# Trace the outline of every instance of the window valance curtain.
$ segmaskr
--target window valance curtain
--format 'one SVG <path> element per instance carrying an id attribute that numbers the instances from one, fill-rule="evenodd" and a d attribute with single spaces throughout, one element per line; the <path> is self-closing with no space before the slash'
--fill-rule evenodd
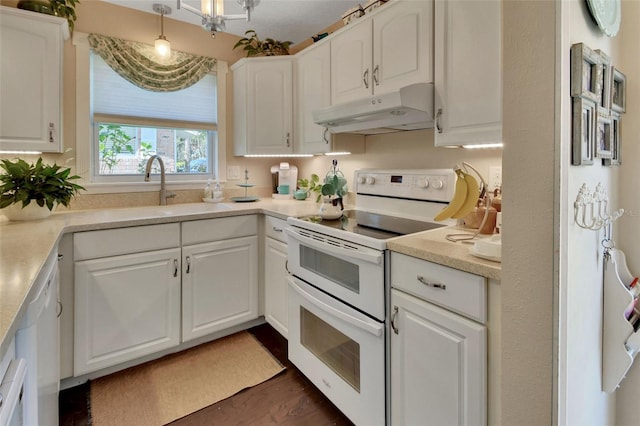
<path id="1" fill-rule="evenodd" d="M 156 92 L 168 92 L 181 90 L 195 84 L 215 67 L 216 59 L 189 54 L 184 52 L 172 51 L 171 57 L 165 60 L 160 60 L 156 54 L 153 46 L 144 44 L 96 34 L 89 34 L 88 39 L 91 47 L 111 68 L 128 81 L 141 88 Z"/>

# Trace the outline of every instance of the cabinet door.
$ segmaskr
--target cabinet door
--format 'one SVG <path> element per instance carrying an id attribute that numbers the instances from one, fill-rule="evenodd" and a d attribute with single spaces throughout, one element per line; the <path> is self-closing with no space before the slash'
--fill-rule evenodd
<path id="1" fill-rule="evenodd" d="M 63 38 L 68 35 L 66 20 L 16 9 L 3 7 L 0 17 L 0 89 L 0 150 L 8 150 L 54 152 L 62 152 L 62 124 L 61 113 L 62 91 L 62 60 Z"/>
<path id="2" fill-rule="evenodd" d="M 75 329 L 74 374 L 79 375 L 114 365 L 178 345 L 180 340 L 180 248 L 153 251 L 75 262 Z"/>
<path id="3" fill-rule="evenodd" d="M 287 244 L 275 240 L 271 238 L 265 238 L 265 245 L 264 261 L 265 269 L 265 320 L 286 338 L 288 334 L 287 280 L 286 279 L 288 275 L 286 268 L 287 254 Z"/>
<path id="4" fill-rule="evenodd" d="M 375 16 L 373 22 L 373 59 L 372 80 L 374 93 L 379 94 L 393 91 L 410 84 L 429 82 L 433 81 L 433 1 L 429 0 L 422 1 L 401 1 L 394 5 L 383 13 Z"/>
<path id="5" fill-rule="evenodd" d="M 348 29 L 331 40 L 331 104 L 337 104 L 372 95 L 372 23 L 370 19 L 359 23 L 350 24 Z"/>
<path id="6" fill-rule="evenodd" d="M 182 305 L 182 340 L 186 341 L 240 324 L 258 317 L 257 236 L 253 236 L 188 246 L 183 247 L 183 259 L 182 282 L 183 286 Z"/>
<path id="7" fill-rule="evenodd" d="M 481 0 L 469 1 L 449 1 L 436 1 L 435 8 L 435 66 L 434 70 L 436 122 L 435 145 L 440 146 L 502 142 L 501 37 L 501 2 Z"/>
<path id="8" fill-rule="evenodd" d="M 394 328 L 398 331 L 391 331 L 391 416 L 393 425 L 486 425 L 486 364 L 486 327 L 396 290 L 392 290 L 391 304 Z"/>
<path id="9" fill-rule="evenodd" d="M 329 42 L 309 49 L 300 53 L 296 59 L 297 117 L 296 139 L 298 143 L 297 153 L 312 154 L 328 152 L 330 145 L 328 141 L 330 135 L 326 134 L 326 129 L 313 122 L 312 111 L 331 105 L 331 55 Z"/>
<path id="10" fill-rule="evenodd" d="M 246 67 L 246 93 L 241 97 L 245 89 L 234 88 L 234 93 L 239 93 L 238 97 L 234 96 L 234 102 L 241 102 L 235 108 L 244 110 L 245 122 L 236 121 L 235 127 L 246 126 L 244 133 L 246 140 L 238 139 L 243 132 L 236 133 L 236 143 L 241 144 L 236 149 L 236 154 L 285 154 L 293 152 L 293 66 L 291 58 L 258 58 L 245 61 L 241 67 Z M 237 84 L 242 84 L 242 76 Z M 237 73 L 234 69 L 234 81 Z"/>

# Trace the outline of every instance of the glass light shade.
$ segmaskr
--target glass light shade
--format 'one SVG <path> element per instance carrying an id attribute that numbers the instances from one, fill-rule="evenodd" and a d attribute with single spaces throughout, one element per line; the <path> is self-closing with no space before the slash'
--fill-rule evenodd
<path id="1" fill-rule="evenodd" d="M 219 16 L 224 15 L 224 0 L 201 0 L 201 10 L 203 15 L 214 16 Z"/>
<path id="2" fill-rule="evenodd" d="M 171 48 L 170 43 L 165 37 L 161 35 L 155 41 L 155 50 L 158 55 L 162 57 L 169 57 L 171 53 Z"/>

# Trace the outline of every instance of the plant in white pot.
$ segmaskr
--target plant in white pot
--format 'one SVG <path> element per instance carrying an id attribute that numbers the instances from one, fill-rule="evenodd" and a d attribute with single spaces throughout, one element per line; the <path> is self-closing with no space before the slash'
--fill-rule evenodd
<path id="1" fill-rule="evenodd" d="M 58 203 L 66 207 L 79 191 L 86 189 L 72 181 L 81 178 L 74 175 L 70 177 L 70 169 L 61 167 L 56 164 L 50 165 L 44 164 L 40 157 L 35 164 L 30 164 L 20 158 L 14 161 L 5 159 L 0 161 L 0 200 L 0 211 L 11 220 L 22 220 L 41 219 L 49 216 Z"/>
<path id="2" fill-rule="evenodd" d="M 332 160 L 332 167 L 326 175 L 320 190 L 322 204 L 320 206 L 318 214 L 325 219 L 336 219 L 341 217 L 344 208 L 343 201 L 343 197 L 348 193 L 347 181 L 343 173 L 337 168 L 337 160 Z"/>

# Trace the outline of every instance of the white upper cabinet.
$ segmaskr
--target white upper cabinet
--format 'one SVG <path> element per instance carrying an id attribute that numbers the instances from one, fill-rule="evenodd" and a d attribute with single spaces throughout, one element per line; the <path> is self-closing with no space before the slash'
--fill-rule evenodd
<path id="1" fill-rule="evenodd" d="M 502 99 L 501 22 L 501 2 L 486 0 L 460 1 L 447 0 L 435 2 L 435 66 L 434 70 L 436 122 L 435 146 L 451 146 L 502 142 Z"/>
<path id="2" fill-rule="evenodd" d="M 433 4 L 432 0 L 416 1 L 404 1 L 396 0 L 381 7 L 370 19 L 364 18 L 351 24 L 341 33 L 331 39 L 331 103 L 336 104 L 391 91 L 410 84 L 433 81 Z"/>
<path id="3" fill-rule="evenodd" d="M 295 64 L 296 88 L 296 153 L 311 154 L 327 152 L 330 148 L 329 137 L 325 128 L 313 122 L 312 111 L 329 106 L 331 102 L 331 56 L 329 43 L 323 43 L 304 50 L 297 55 Z"/>
<path id="4" fill-rule="evenodd" d="M 2 78 L 0 82 L 0 150 L 55 152 L 62 152 L 62 65 L 63 43 L 69 36 L 68 23 L 65 19 L 9 7 L 0 6 L 0 74 Z"/>
<path id="5" fill-rule="evenodd" d="M 291 57 L 282 57 L 254 58 L 240 60 L 231 67 L 233 73 L 234 155 L 261 154 L 287 154 L 293 152 L 293 66 Z"/>

